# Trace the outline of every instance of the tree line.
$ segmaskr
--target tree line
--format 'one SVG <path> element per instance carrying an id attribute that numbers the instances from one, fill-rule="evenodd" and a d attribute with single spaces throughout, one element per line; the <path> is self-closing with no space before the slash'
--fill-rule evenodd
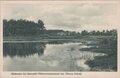
<path id="1" fill-rule="evenodd" d="M 94 36 L 98 35 L 109 36 L 116 36 L 117 34 L 117 30 L 115 29 L 111 30 L 96 31 L 94 30 L 89 32 L 85 30 L 84 30 L 80 33 L 83 35 L 96 35 Z"/>
<path id="2" fill-rule="evenodd" d="M 46 28 L 44 26 L 44 24 L 42 20 L 38 20 L 38 23 L 32 22 L 34 21 L 29 21 L 21 19 L 19 20 L 14 20 L 12 19 L 8 21 L 7 20 L 3 20 L 3 35 L 6 36 L 24 36 L 37 35 L 42 34 L 44 30 L 46 30 Z"/>
<path id="3" fill-rule="evenodd" d="M 107 36 L 111 36 L 115 35 L 113 36 L 117 35 L 117 30 L 114 29 L 112 30 L 95 31 L 95 30 L 89 32 L 86 30 L 84 30 L 80 32 L 71 31 L 57 30 L 47 30 L 45 26 L 44 27 L 44 23 L 43 21 L 39 19 L 36 24 L 35 22 L 21 19 L 19 20 L 13 20 L 15 19 L 8 20 L 4 19 L 3 22 L 3 35 L 6 36 L 80 36 L 93 35 L 98 36 L 96 35 Z"/>

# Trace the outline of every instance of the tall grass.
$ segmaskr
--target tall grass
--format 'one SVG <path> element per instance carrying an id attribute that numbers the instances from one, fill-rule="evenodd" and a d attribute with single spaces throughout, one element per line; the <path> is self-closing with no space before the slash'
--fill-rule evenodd
<path id="1" fill-rule="evenodd" d="M 85 51 L 90 51 L 100 53 L 104 53 L 108 56 L 96 56 L 94 60 L 89 60 L 85 63 L 88 64 L 90 66 L 92 71 L 102 71 L 100 70 L 105 71 L 112 71 L 110 70 L 115 71 L 117 71 L 117 39 L 118 38 L 114 37 L 109 38 L 106 37 L 96 40 L 96 43 L 93 45 L 92 43 L 88 45 L 92 45 L 94 47 L 80 49 L 80 50 Z M 99 47 L 96 47 L 97 46 Z"/>

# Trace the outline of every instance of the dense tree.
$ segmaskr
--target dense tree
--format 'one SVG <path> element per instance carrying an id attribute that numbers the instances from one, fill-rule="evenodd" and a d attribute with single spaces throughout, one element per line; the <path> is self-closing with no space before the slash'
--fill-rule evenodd
<path id="1" fill-rule="evenodd" d="M 38 24 L 40 28 L 40 30 L 45 30 L 44 24 L 42 20 L 39 19 L 38 22 Z"/>
<path id="2" fill-rule="evenodd" d="M 88 31 L 84 30 L 81 32 L 81 35 L 88 35 L 89 34 Z"/>
<path id="3" fill-rule="evenodd" d="M 116 36 L 117 34 L 117 30 L 113 29 L 114 30 L 109 30 L 97 31 L 94 30 L 89 32 L 85 30 L 84 29 L 81 33 L 81 35 L 88 35 L 101 36 Z"/>
<path id="4" fill-rule="evenodd" d="M 117 34 L 117 30 L 113 29 L 115 30 L 110 30 L 96 31 L 94 30 L 89 32 L 86 30 L 81 31 L 81 33 L 73 31 L 56 30 L 47 30 L 44 25 L 44 22 L 43 21 L 39 19 L 37 23 L 34 23 L 36 22 L 20 19 L 21 20 L 16 20 L 10 19 L 12 20 L 3 20 L 3 35 L 6 36 L 34 36 L 32 35 L 37 36 L 35 35 L 44 37 L 47 36 L 65 36 L 63 37 L 70 36 L 74 36 L 76 38 L 81 36 L 81 35 L 83 36 L 88 35 L 99 36 L 97 35 L 106 36 L 116 36 Z"/>
<path id="5" fill-rule="evenodd" d="M 44 29 L 45 31 L 44 23 L 40 20 L 39 19 L 38 23 L 32 22 L 34 21 L 30 21 L 19 19 L 21 20 L 14 20 L 12 19 L 8 21 L 7 20 L 3 20 L 3 29 L 4 31 L 3 32 L 4 36 L 18 36 L 16 35 L 21 36 L 27 36 L 25 35 L 29 36 L 34 35 L 38 35 L 43 34 Z"/>

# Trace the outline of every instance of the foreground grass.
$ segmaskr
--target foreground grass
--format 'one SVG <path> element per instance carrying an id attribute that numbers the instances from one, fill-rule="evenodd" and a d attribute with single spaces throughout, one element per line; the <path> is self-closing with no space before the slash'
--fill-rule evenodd
<path id="1" fill-rule="evenodd" d="M 117 38 L 115 37 L 111 37 L 109 38 L 105 37 L 100 39 L 96 39 L 94 40 L 93 38 L 93 43 L 85 44 L 88 45 L 93 46 L 89 48 L 83 48 L 79 50 L 85 51 L 89 51 L 103 53 L 108 54 L 105 56 L 98 56 L 94 58 L 96 59 L 92 60 L 89 60 L 85 63 L 87 64 L 91 67 L 91 71 L 117 71 Z"/>

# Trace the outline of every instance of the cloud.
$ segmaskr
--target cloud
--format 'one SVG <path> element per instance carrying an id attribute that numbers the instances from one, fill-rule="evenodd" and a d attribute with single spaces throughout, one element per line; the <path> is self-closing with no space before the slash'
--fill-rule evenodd
<path id="1" fill-rule="evenodd" d="M 96 25 L 95 29 L 99 29 L 99 27 L 97 26 L 106 25 L 104 26 L 112 25 L 116 24 L 111 22 L 118 20 L 113 20 L 110 18 L 116 18 L 117 9 L 117 5 L 114 3 L 85 3 L 69 4 L 63 3 L 57 4 L 53 3 L 49 4 L 35 3 L 5 3 L 3 6 L 3 18 L 6 19 L 23 19 L 32 20 L 36 22 L 37 22 L 38 19 L 40 19 L 44 21 L 46 28 L 51 29 L 57 29 L 74 30 L 78 30 L 76 31 L 82 30 L 79 28 L 83 28 L 84 30 L 85 25 L 89 27 L 91 25 Z"/>

